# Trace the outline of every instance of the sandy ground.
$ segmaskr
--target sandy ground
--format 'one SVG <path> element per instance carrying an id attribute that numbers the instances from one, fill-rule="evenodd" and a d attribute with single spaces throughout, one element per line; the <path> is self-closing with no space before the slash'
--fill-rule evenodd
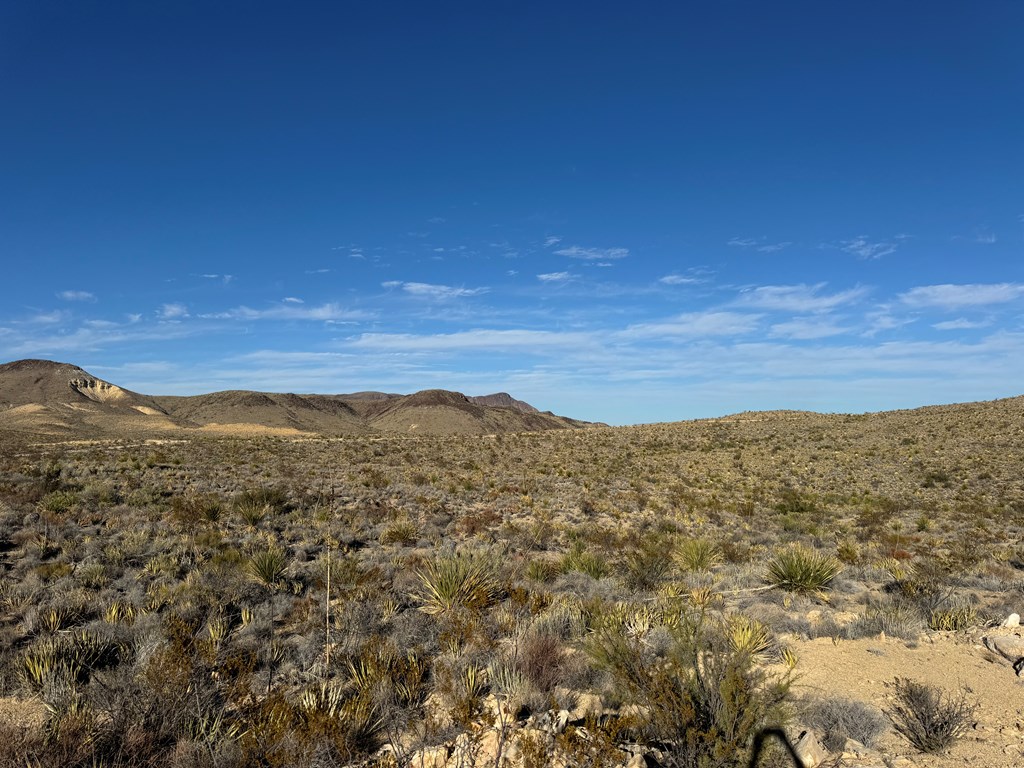
<path id="1" fill-rule="evenodd" d="M 796 694 L 836 695 L 859 700 L 883 708 L 887 706 L 891 689 L 886 687 L 897 677 L 909 678 L 956 692 L 962 685 L 978 706 L 975 728 L 945 755 L 924 755 L 918 752 L 900 735 L 889 731 L 876 746 L 886 757 L 906 757 L 916 764 L 944 768 L 963 765 L 1002 766 L 1020 765 L 1024 760 L 1024 680 L 1016 678 L 1011 663 L 980 645 L 983 632 L 972 635 L 938 633 L 914 643 L 885 638 L 835 641 L 829 638 L 787 642 L 799 654 L 798 679 L 793 689 Z M 1007 630 L 988 630 L 997 633 Z"/>

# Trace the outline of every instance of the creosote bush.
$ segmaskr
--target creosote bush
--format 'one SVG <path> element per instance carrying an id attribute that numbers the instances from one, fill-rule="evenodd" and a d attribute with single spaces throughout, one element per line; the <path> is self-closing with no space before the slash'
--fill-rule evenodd
<path id="1" fill-rule="evenodd" d="M 857 741 L 869 748 L 873 747 L 886 728 L 886 720 L 881 711 L 865 703 L 839 696 L 833 696 L 825 698 L 815 698 L 802 702 L 803 719 L 806 724 L 822 735 L 822 743 L 830 752 L 841 752 L 848 738 Z"/>
<path id="2" fill-rule="evenodd" d="M 896 678 L 891 685 L 892 695 L 890 706 L 885 712 L 895 730 L 905 737 L 916 748 L 925 753 L 938 753 L 946 750 L 967 732 L 972 724 L 977 705 L 968 700 L 966 691 L 961 689 L 955 694 L 947 693 L 936 687 L 905 678 Z"/>
<path id="3" fill-rule="evenodd" d="M 757 664 L 753 647 L 735 643 L 729 626 L 698 613 L 675 615 L 671 622 L 657 626 L 658 643 L 648 643 L 645 635 L 624 629 L 606 628 L 592 635 L 586 646 L 590 656 L 616 680 L 623 699 L 644 709 L 645 715 L 636 725 L 640 739 L 659 744 L 668 752 L 668 764 L 682 766 L 746 766 L 753 736 L 764 727 L 782 725 L 786 718 L 785 707 L 790 684 L 790 674 L 773 675 Z"/>

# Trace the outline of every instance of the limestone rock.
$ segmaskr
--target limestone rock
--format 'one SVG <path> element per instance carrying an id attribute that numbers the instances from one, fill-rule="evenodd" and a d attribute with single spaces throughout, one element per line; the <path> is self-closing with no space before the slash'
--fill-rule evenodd
<path id="1" fill-rule="evenodd" d="M 827 752 L 820 744 L 817 739 L 811 731 L 804 731 L 794 745 L 794 749 L 800 761 L 803 768 L 815 768 L 823 762 L 827 756 Z"/>
<path id="2" fill-rule="evenodd" d="M 1004 621 L 1000 626 L 1010 628 L 1015 628 L 1020 626 L 1020 618 L 1019 614 L 1015 613 L 1011 613 Z"/>
<path id="3" fill-rule="evenodd" d="M 445 768 L 449 758 L 448 746 L 442 745 L 433 747 L 426 747 L 412 754 L 409 759 L 409 765 L 413 768 Z"/>
<path id="4" fill-rule="evenodd" d="M 990 635 L 983 638 L 983 642 L 986 648 L 999 654 L 1008 660 L 1015 663 L 1024 657 L 1024 638 L 1019 636 L 1010 634 L 1011 635 Z"/>
<path id="5" fill-rule="evenodd" d="M 604 707 L 602 700 L 600 696 L 592 693 L 584 693 L 579 695 L 576 705 L 569 716 L 569 721 L 574 723 L 584 721 L 589 717 L 598 718 L 603 713 Z"/>

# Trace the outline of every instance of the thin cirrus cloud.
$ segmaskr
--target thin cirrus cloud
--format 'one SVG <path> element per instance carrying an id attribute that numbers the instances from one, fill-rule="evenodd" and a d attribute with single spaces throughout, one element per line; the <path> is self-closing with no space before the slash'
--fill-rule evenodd
<path id="1" fill-rule="evenodd" d="M 314 321 L 347 322 L 369 319 L 374 316 L 364 311 L 345 308 L 339 304 L 331 302 L 316 306 L 306 306 L 302 304 L 285 303 L 262 309 L 253 309 L 245 305 L 221 312 L 201 315 L 206 319 L 271 320 L 307 320 Z"/>
<path id="2" fill-rule="evenodd" d="M 818 283 L 813 285 L 804 284 L 772 286 L 763 286 L 743 291 L 737 299 L 737 304 L 775 311 L 789 311 L 799 313 L 815 313 L 831 311 L 837 307 L 858 301 L 867 295 L 869 291 L 866 287 L 859 287 L 831 294 L 821 293 L 826 283 Z"/>
<path id="3" fill-rule="evenodd" d="M 694 339 L 711 337 L 740 336 L 753 332 L 759 325 L 761 315 L 728 311 L 709 311 L 705 312 L 685 313 L 661 322 L 636 324 L 630 326 L 616 334 L 617 338 L 638 340 L 645 339 Z"/>
<path id="4" fill-rule="evenodd" d="M 382 287 L 389 289 L 399 289 L 413 296 L 432 299 L 445 300 L 475 296 L 487 293 L 489 289 L 485 287 L 473 288 L 468 288 L 418 282 L 392 281 L 382 282 Z"/>
<path id="5" fill-rule="evenodd" d="M 993 283 L 991 284 L 944 284 L 916 287 L 899 295 L 900 300 L 907 306 L 924 309 L 928 308 L 951 309 L 997 304 L 1011 302 L 1024 296 L 1024 283 Z"/>
<path id="6" fill-rule="evenodd" d="M 95 295 L 91 292 L 79 290 L 66 290 L 57 293 L 58 298 L 67 301 L 71 301 L 92 302 L 96 301 Z"/>
<path id="7" fill-rule="evenodd" d="M 558 272 L 538 274 L 535 277 L 542 282 L 563 282 L 568 280 L 572 277 L 571 273 L 563 271 L 564 272 Z"/>
<path id="8" fill-rule="evenodd" d="M 371 349 L 382 351 L 423 352 L 451 352 L 481 350 L 502 350 L 517 349 L 529 351 L 577 349 L 581 346 L 593 344 L 593 335 L 587 332 L 563 332 L 553 331 L 476 329 L 445 334 L 408 334 L 366 333 L 349 340 L 348 347 Z"/>
<path id="9" fill-rule="evenodd" d="M 897 250 L 897 244 L 890 241 L 871 241 L 867 236 L 861 235 L 849 240 L 840 241 L 839 247 L 842 251 L 866 260 L 874 260 L 893 253 Z"/>
<path id="10" fill-rule="evenodd" d="M 848 333 L 850 329 L 838 325 L 829 319 L 813 318 L 802 318 L 798 317 L 788 321 L 773 324 L 770 328 L 770 336 L 795 340 L 809 340 L 827 338 Z"/>
<path id="11" fill-rule="evenodd" d="M 728 246 L 744 248 L 747 249 L 752 248 L 758 252 L 765 253 L 774 253 L 782 251 L 793 244 L 791 241 L 784 241 L 776 243 L 767 243 L 765 236 L 757 239 L 751 238 L 743 238 L 735 237 L 726 242 Z"/>
<path id="12" fill-rule="evenodd" d="M 702 279 L 696 277 L 674 274 L 670 274 L 659 278 L 658 282 L 667 285 L 677 285 L 698 284 L 704 282 Z"/>
<path id="13" fill-rule="evenodd" d="M 959 318 L 954 320 L 939 322 L 932 325 L 932 327 L 938 330 L 967 330 L 984 328 L 993 325 L 991 320 L 972 321 L 965 318 Z"/>
<path id="14" fill-rule="evenodd" d="M 571 258 L 590 261 L 601 261 L 621 259 L 629 256 L 629 250 L 625 248 L 590 248 L 574 245 L 554 251 L 555 254 Z"/>

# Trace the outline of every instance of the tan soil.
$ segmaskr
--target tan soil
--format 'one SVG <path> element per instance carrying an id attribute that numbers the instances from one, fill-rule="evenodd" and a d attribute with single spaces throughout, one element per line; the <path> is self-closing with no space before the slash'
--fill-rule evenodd
<path id="1" fill-rule="evenodd" d="M 919 753 L 901 736 L 891 731 L 882 738 L 876 748 L 889 757 L 905 756 L 917 764 L 947 768 L 966 765 L 1007 766 L 1020 763 L 1024 755 L 1024 682 L 1017 678 L 1010 663 L 980 645 L 980 634 L 974 636 L 938 634 L 923 638 L 917 644 L 891 639 L 834 640 L 823 638 L 808 641 L 790 640 L 789 645 L 799 654 L 798 679 L 793 690 L 796 695 L 842 696 L 885 708 L 888 704 L 890 689 L 886 687 L 897 677 L 908 678 L 955 692 L 963 686 L 972 700 L 978 703 L 975 728 L 945 755 L 926 755 Z"/>

